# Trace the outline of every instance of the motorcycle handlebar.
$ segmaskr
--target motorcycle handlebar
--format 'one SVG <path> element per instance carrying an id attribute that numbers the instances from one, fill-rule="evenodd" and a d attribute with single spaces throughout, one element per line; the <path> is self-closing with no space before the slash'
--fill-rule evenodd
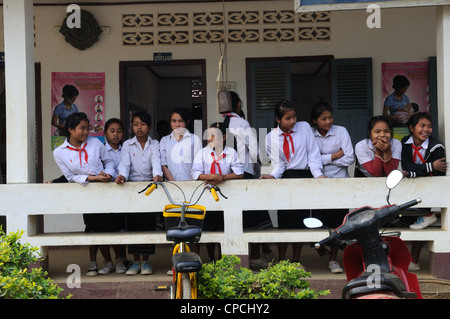
<path id="1" fill-rule="evenodd" d="M 314 246 L 317 250 L 322 246 L 328 244 L 329 242 L 333 242 L 338 236 L 336 232 L 334 232 L 330 234 L 330 236 L 315 244 Z"/>
<path id="2" fill-rule="evenodd" d="M 419 198 L 418 198 L 397 206 L 397 205 L 390 206 L 385 208 L 381 209 L 380 213 L 383 218 L 389 216 L 387 215 L 397 214 L 401 211 L 416 205 L 422 202 L 423 201 Z M 330 236 L 317 243 L 314 245 L 316 249 L 318 249 L 322 246 L 331 243 L 335 242 L 335 244 L 338 242 L 341 237 L 340 232 L 335 230 L 336 231 L 331 232 Z"/>
<path id="3" fill-rule="evenodd" d="M 422 202 L 422 201 L 419 197 L 418 199 L 412 200 L 399 206 L 399 209 L 400 211 L 411 207 L 416 205 Z"/>

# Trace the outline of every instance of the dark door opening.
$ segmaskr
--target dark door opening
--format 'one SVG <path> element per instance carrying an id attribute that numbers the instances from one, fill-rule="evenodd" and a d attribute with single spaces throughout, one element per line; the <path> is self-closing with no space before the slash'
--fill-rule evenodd
<path id="1" fill-rule="evenodd" d="M 138 61 L 120 62 L 120 86 L 121 108 L 121 118 L 125 125 L 125 138 L 131 138 L 131 117 L 134 112 L 144 110 L 152 116 L 152 138 L 159 139 L 165 135 L 157 131 L 158 124 L 169 122 L 170 111 L 176 107 L 184 107 L 190 111 L 192 120 L 189 129 L 193 132 L 194 120 L 202 120 L 202 132 L 206 127 L 207 110 L 206 99 L 206 79 L 205 60 L 173 60 L 165 63 L 159 63 L 152 61 Z"/>

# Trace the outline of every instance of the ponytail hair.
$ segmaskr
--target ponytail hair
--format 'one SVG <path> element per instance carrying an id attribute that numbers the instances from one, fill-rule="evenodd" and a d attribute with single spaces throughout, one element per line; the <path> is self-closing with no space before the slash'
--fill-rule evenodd
<path id="1" fill-rule="evenodd" d="M 237 113 L 237 109 L 238 103 L 242 102 L 239 96 L 236 92 L 232 91 L 229 91 L 231 99 L 232 108 L 232 112 Z M 223 122 L 226 128 L 229 128 L 230 120 L 230 116 L 227 114 L 226 114 Z M 239 115 L 241 115 L 240 113 Z"/>

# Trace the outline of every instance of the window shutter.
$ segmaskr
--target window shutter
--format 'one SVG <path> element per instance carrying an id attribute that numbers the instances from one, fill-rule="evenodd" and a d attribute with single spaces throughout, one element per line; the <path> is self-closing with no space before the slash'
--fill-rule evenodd
<path id="1" fill-rule="evenodd" d="M 339 59 L 333 60 L 331 64 L 332 92 L 332 102 L 334 118 L 334 123 L 346 127 L 352 139 L 353 147 L 358 142 L 367 136 L 367 124 L 373 113 L 372 58 L 358 58 L 356 59 Z"/>
<path id="2" fill-rule="evenodd" d="M 257 131 L 259 134 L 259 128 L 267 128 L 267 132 L 269 132 L 273 126 L 275 121 L 274 110 L 275 103 L 285 99 L 289 100 L 291 95 L 290 68 L 290 62 L 281 60 L 279 61 L 255 62 L 251 62 L 251 124 Z"/>

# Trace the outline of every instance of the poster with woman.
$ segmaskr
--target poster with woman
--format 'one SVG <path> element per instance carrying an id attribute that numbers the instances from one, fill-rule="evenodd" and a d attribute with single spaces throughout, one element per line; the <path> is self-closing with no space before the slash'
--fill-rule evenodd
<path id="1" fill-rule="evenodd" d="M 94 136 L 103 141 L 103 132 L 105 120 L 104 118 L 105 110 L 105 73 L 77 72 L 52 72 L 52 82 L 51 89 L 52 105 L 51 128 L 51 148 L 53 150 L 64 142 L 65 136 L 62 137 L 65 120 L 69 115 L 75 112 L 83 112 L 87 114 L 90 122 L 90 136 Z"/>
<path id="2" fill-rule="evenodd" d="M 417 112 L 430 112 L 430 98 L 429 69 L 428 62 L 405 62 L 403 63 L 382 63 L 382 90 L 383 114 L 390 119 L 394 127 L 394 137 L 399 139 L 406 134 L 408 134 L 407 123 L 411 115 Z"/>

